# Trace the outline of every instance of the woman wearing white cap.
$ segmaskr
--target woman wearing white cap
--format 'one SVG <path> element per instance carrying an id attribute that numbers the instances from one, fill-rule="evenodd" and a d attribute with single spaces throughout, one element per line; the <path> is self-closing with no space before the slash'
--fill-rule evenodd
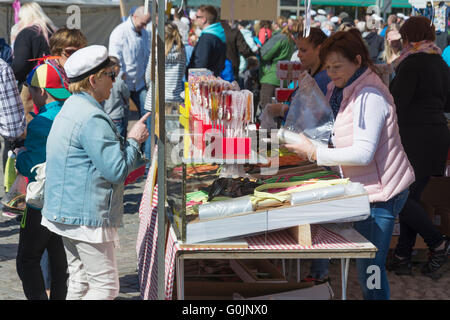
<path id="1" fill-rule="evenodd" d="M 129 173 L 145 163 L 139 147 L 149 136 L 145 123 L 149 113 L 140 119 L 130 130 L 126 140 L 122 138 L 113 122 L 104 111 L 100 103 L 108 98 L 115 78 L 106 47 L 94 45 L 80 49 L 69 57 L 64 67 L 70 82 L 69 89 L 73 94 L 65 103 L 61 111 L 55 119 L 47 141 L 46 176 L 42 225 L 62 236 L 67 258 L 69 273 L 69 281 L 67 299 L 113 299 L 119 294 L 119 283 L 116 259 L 114 249 L 118 243 L 118 228 L 122 225 L 124 181 Z"/>

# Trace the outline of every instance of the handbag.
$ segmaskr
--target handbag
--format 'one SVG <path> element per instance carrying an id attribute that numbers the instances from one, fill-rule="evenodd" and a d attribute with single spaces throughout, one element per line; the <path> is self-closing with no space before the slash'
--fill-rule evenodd
<path id="1" fill-rule="evenodd" d="M 11 213 L 16 214 L 23 214 L 26 206 L 25 200 L 25 196 L 27 185 L 27 178 L 20 174 L 17 174 L 16 179 L 3 198 L 1 202 L 2 206 L 2 211 Z"/>
<path id="2" fill-rule="evenodd" d="M 35 181 L 29 183 L 26 190 L 26 203 L 34 207 L 39 208 L 43 208 L 44 198 L 45 174 L 46 162 L 44 162 L 34 166 L 31 170 L 31 172 L 36 171 Z"/>

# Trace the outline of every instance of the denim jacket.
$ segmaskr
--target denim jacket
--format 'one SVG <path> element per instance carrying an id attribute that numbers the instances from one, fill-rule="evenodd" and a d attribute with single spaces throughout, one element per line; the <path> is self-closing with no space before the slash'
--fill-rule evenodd
<path id="1" fill-rule="evenodd" d="M 129 173 L 145 163 L 140 152 L 138 143 L 132 139 L 125 140 L 121 137 L 114 124 L 96 100 L 87 93 L 73 94 L 66 100 L 60 112 L 55 119 L 47 141 L 47 149 L 46 178 L 44 195 L 45 199 L 42 215 L 50 221 L 66 224 L 99 227 L 117 227 L 122 226 L 124 181 Z"/>

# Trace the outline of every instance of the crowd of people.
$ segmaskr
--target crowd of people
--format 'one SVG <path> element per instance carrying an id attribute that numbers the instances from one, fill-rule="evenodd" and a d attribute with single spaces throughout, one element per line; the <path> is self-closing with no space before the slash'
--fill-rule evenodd
<path id="1" fill-rule="evenodd" d="M 108 47 L 90 44 L 80 30 L 56 26 L 37 3 L 31 2 L 22 6 L 19 13 L 20 20 L 11 31 L 11 50 L 0 58 L 0 133 L 6 140 L 5 151 L 12 150 L 17 154 L 16 169 L 31 183 L 41 183 L 35 167 L 45 162 L 44 203 L 28 203 L 22 218 L 17 259 L 17 270 L 27 299 L 114 299 L 119 293 L 118 269 L 114 250 L 118 242 L 118 229 L 122 222 L 124 181 L 129 173 L 143 165 L 149 168 L 152 141 L 150 120 L 157 77 L 164 71 L 166 106 L 183 102 L 184 83 L 191 68 L 207 68 L 220 77 L 254 93 L 255 113 L 263 128 L 270 118 L 287 116 L 289 103 L 273 103 L 274 92 L 281 85 L 276 73 L 277 62 L 283 60 L 300 61 L 304 72 L 314 78 L 333 111 L 335 122 L 329 148 L 315 146 L 304 135 L 298 143 L 284 146 L 320 165 L 341 168 L 342 175 L 364 185 L 369 195 L 371 214 L 367 220 L 355 223 L 355 228 L 379 249 L 374 259 L 358 259 L 359 277 L 364 299 L 390 299 L 386 267 L 400 274 L 411 274 L 411 254 L 417 234 L 421 235 L 429 247 L 430 257 L 421 272 L 431 276 L 446 262 L 450 249 L 450 240 L 435 228 L 420 202 L 421 195 L 431 176 L 443 175 L 450 142 L 450 134 L 444 112 L 450 112 L 450 54 L 446 19 L 445 40 L 425 14 L 416 16 L 390 15 L 385 23 L 377 14 L 367 14 L 362 21 L 354 20 L 345 12 L 335 15 L 322 9 L 311 11 L 311 28 L 306 29 L 305 17 L 279 17 L 274 21 L 222 21 L 215 7 L 203 6 L 189 12 L 175 7 L 165 23 L 165 70 L 152 70 L 152 59 L 158 60 L 157 52 L 151 51 L 154 34 L 150 14 L 141 7 L 133 8 L 128 17 L 111 32 Z M 318 260 L 313 263 L 307 280 L 321 283 L 329 280 L 328 260 Z M 381 271 L 381 288 L 367 289 L 367 266 L 378 265 Z M 401 227 L 400 239 L 392 259 L 387 258 L 394 222 L 398 215 Z M 130 99 L 136 105 L 140 119 L 128 130 Z"/>

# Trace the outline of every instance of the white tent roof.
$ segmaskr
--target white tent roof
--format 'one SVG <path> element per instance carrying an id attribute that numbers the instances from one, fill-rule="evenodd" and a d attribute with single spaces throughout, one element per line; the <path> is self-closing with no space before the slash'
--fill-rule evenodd
<path id="1" fill-rule="evenodd" d="M 58 28 L 65 25 L 70 14 L 66 9 L 71 5 L 78 5 L 81 10 L 81 30 L 86 36 L 89 45 L 94 44 L 98 44 L 108 46 L 109 36 L 114 27 L 121 23 L 120 5 L 119 0 L 34 0 L 41 5 L 46 13 Z M 9 43 L 10 30 L 14 23 L 14 11 L 12 7 L 13 0 L 0 0 L 0 37 L 5 39 Z M 126 2 L 133 2 L 134 0 L 127 0 Z M 21 1 L 22 4 L 30 1 Z"/>
<path id="2" fill-rule="evenodd" d="M 119 0 L 71 0 L 67 1 L 63 0 L 33 0 L 36 2 L 42 5 L 62 5 L 66 6 L 74 4 L 74 5 L 93 6 L 119 6 Z M 0 5 L 7 4 L 11 4 L 15 1 L 11 0 L 0 0 Z M 30 2 L 28 1 L 21 1 L 21 3 Z"/>

